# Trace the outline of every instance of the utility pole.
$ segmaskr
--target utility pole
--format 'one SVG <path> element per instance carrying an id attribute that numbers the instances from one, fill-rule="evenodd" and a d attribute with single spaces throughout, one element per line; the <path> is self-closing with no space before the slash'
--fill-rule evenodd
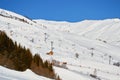
<path id="1" fill-rule="evenodd" d="M 53 41 L 51 41 L 51 50 L 52 52 L 54 48 L 53 47 Z"/>
<path id="2" fill-rule="evenodd" d="M 44 33 L 44 37 L 45 35 L 44 39 L 45 43 L 47 39 L 47 33 Z"/>
<path id="3" fill-rule="evenodd" d="M 93 57 L 94 53 L 93 52 L 94 48 L 90 48 L 92 52 L 91 53 L 91 57 Z"/>
<path id="4" fill-rule="evenodd" d="M 109 56 L 109 64 L 111 64 L 111 58 L 113 57 Z"/>

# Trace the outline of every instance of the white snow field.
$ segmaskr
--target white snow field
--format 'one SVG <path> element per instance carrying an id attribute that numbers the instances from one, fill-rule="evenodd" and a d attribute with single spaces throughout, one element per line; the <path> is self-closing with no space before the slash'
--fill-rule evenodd
<path id="1" fill-rule="evenodd" d="M 55 73 L 59 75 L 62 80 L 120 80 L 120 67 L 113 65 L 115 63 L 120 62 L 120 19 L 115 18 L 117 19 L 96 20 L 85 20 L 80 22 L 76 22 L 72 23 L 63 21 L 56 21 L 40 20 L 40 19 L 32 21 L 25 17 L 12 12 L 1 9 L 0 10 L 0 30 L 5 31 L 10 38 L 11 38 L 19 44 L 20 43 L 21 45 L 31 49 L 32 54 L 39 53 L 44 60 L 50 60 L 51 58 L 58 61 L 67 63 L 67 70 L 66 68 L 58 67 L 54 66 Z M 0 66 L 0 80 L 50 80 L 50 79 L 34 74 L 32 71 L 28 70 L 24 72 L 20 72 L 8 69 Z M 51 42 L 53 42 L 53 50 L 54 54 L 51 56 L 45 54 L 51 50 Z M 97 77 L 95 78 L 90 76 L 90 74 L 96 75 Z M 76 54 L 79 54 L 78 58 L 76 58 Z M 21 19 L 23 20 L 24 18 L 24 23 Z"/>
<path id="2" fill-rule="evenodd" d="M 20 72 L 8 69 L 1 66 L 0 67 L 0 80 L 52 80 L 38 75 L 37 75 L 31 71 L 29 70 L 24 71 L 26 72 Z"/>

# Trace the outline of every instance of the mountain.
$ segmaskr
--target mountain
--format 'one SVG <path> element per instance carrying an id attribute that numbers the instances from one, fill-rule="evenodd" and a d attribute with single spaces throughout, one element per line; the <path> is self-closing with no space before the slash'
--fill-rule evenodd
<path id="1" fill-rule="evenodd" d="M 59 61 L 62 65 L 62 63 L 66 63 L 66 68 L 59 66 L 54 66 L 54 68 L 55 72 L 59 75 L 62 80 L 120 80 L 120 69 L 119 65 L 115 65 L 120 63 L 120 36 L 119 38 L 120 33 L 120 19 L 114 18 L 116 19 L 95 20 L 86 20 L 79 22 L 74 22 L 74 23 L 63 21 L 54 21 L 42 20 L 38 19 L 36 20 L 32 20 L 27 17 L 22 16 L 13 12 L 8 11 L 6 10 L 0 9 L 0 30 L 5 31 L 10 38 L 14 41 L 16 41 L 22 45 L 30 49 L 33 54 L 39 53 L 44 60 L 49 60 L 54 59 L 52 60 Z M 37 80 L 35 76 L 39 77 L 38 76 L 34 74 L 29 70 L 22 72 L 26 76 L 22 77 L 24 76 L 19 72 L 0 67 L 0 79 L 11 80 L 11 79 L 24 80 L 29 80 L 29 79 L 33 80 Z M 45 54 L 49 52 L 50 52 L 52 48 L 53 52 L 53 56 Z M 20 74 L 18 79 L 18 75 L 14 75 L 10 73 L 13 73 Z M 44 80 L 40 75 L 38 80 Z M 28 77 L 30 73 L 31 77 L 27 79 L 27 75 Z M 8 71 L 6 75 L 4 71 Z M 45 78 L 45 80 L 49 80 L 48 78 Z M 30 78 L 32 78 L 33 75 L 33 79 Z"/>

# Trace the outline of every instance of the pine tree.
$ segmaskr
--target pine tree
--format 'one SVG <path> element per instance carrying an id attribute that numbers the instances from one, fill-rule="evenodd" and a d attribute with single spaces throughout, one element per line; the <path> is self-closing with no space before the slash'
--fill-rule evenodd
<path id="1" fill-rule="evenodd" d="M 43 66 L 43 61 L 41 57 L 40 58 L 39 54 L 35 54 L 33 58 L 33 61 L 38 65 L 36 66 L 41 66 L 39 65 Z"/>
<path id="2" fill-rule="evenodd" d="M 47 59 L 44 63 L 44 67 L 47 68 L 48 68 L 48 63 Z"/>
<path id="3" fill-rule="evenodd" d="M 52 64 L 49 64 L 48 69 L 51 71 L 53 71 L 53 67 Z"/>

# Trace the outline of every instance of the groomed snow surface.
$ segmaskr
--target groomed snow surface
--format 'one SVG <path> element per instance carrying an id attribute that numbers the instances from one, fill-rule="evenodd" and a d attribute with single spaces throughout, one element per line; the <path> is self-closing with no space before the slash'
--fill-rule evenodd
<path id="1" fill-rule="evenodd" d="M 33 20 L 37 22 L 35 23 L 20 15 L 13 13 L 12 12 L 0 9 L 0 14 L 2 11 L 2 15 L 6 15 L 6 12 L 8 17 L 9 15 L 18 17 L 22 19 L 29 21 L 29 23 L 33 23 L 32 25 L 18 20 L 13 19 L 0 16 L 0 30 L 2 30 L 6 32 L 8 36 L 22 45 L 30 49 L 33 54 L 38 53 L 39 53 L 44 60 L 50 60 L 51 58 L 61 62 L 67 62 L 67 69 L 59 67 L 54 66 L 55 73 L 59 75 L 62 80 L 120 80 L 120 67 L 114 66 L 113 63 L 120 62 L 120 19 L 116 19 L 96 20 L 86 20 L 79 22 L 74 23 L 66 22 L 61 22 L 42 20 Z M 12 70 L 10 70 L 1 66 L 0 67 L 0 80 L 50 80 L 50 79 L 34 74 L 31 70 L 27 70 L 24 72 L 20 72 Z M 53 48 L 54 56 L 49 56 L 45 54 L 50 51 L 51 47 L 51 40 L 53 43 Z M 94 74 L 96 73 L 97 78 L 94 78 L 90 76 L 90 74 Z M 75 55 L 76 53 L 79 55 L 77 59 Z"/>

